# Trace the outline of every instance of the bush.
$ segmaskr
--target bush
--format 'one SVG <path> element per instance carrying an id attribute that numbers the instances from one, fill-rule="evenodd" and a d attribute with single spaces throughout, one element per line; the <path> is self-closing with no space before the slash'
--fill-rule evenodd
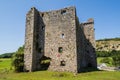
<path id="1" fill-rule="evenodd" d="M 12 60 L 12 65 L 14 66 L 15 72 L 23 72 L 24 62 L 24 47 L 21 47 L 17 50 L 19 51 L 15 51 L 17 52 L 13 55 Z"/>
<path id="2" fill-rule="evenodd" d="M 120 54 L 120 51 L 112 50 L 114 51 L 96 51 L 97 58 L 98 57 L 111 57 L 117 54 Z"/>
<path id="3" fill-rule="evenodd" d="M 96 51 L 97 58 L 98 57 L 108 57 L 112 56 L 112 53 L 107 51 Z"/>
<path id="4" fill-rule="evenodd" d="M 106 58 L 104 58 L 99 62 L 104 63 L 110 64 L 111 58 L 110 60 L 107 56 Z"/>
<path id="5" fill-rule="evenodd" d="M 120 66 L 120 53 L 115 54 L 112 58 L 113 60 L 113 65 L 118 66 Z"/>

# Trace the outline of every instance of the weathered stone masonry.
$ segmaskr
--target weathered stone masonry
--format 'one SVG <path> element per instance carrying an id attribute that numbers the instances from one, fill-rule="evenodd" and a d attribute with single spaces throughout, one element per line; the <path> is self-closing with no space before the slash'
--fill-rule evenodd
<path id="1" fill-rule="evenodd" d="M 50 64 L 48 68 L 49 70 L 58 71 L 65 71 L 74 72 L 76 73 L 80 71 L 85 67 L 97 67 L 95 51 L 95 47 L 94 30 L 94 23 L 93 19 L 89 19 L 88 22 L 84 23 L 79 23 L 79 21 L 76 15 L 76 11 L 75 7 L 70 7 L 62 9 L 46 12 L 41 12 L 34 8 L 31 8 L 26 17 L 26 29 L 25 40 L 24 59 L 25 63 L 24 64 L 24 68 L 26 71 L 30 71 L 41 70 L 42 68 L 42 64 L 41 66 L 40 62 L 43 56 L 50 58 Z"/>

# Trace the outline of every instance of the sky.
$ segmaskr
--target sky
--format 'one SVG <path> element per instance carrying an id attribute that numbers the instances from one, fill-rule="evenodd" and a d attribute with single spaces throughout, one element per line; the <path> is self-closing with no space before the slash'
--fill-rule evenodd
<path id="1" fill-rule="evenodd" d="M 25 25 L 26 15 L 28 11 L 29 11 L 31 7 L 35 7 L 40 11 L 46 11 L 55 10 L 71 6 L 75 6 L 77 11 L 77 16 L 79 17 L 79 21 L 81 22 L 85 22 L 90 18 L 94 18 L 95 36 L 95 40 L 100 39 L 109 38 L 120 37 L 120 0 L 0 0 L 0 54 L 5 53 L 11 52 L 15 52 L 18 48 L 24 44 L 25 36 Z"/>

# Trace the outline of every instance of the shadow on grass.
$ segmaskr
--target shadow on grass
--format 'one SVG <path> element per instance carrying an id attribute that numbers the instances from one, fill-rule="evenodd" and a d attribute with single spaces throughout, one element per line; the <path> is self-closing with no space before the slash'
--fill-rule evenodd
<path id="1" fill-rule="evenodd" d="M 96 71 L 103 71 L 96 68 L 90 67 L 85 67 L 87 68 L 83 68 L 79 73 L 84 73 Z"/>

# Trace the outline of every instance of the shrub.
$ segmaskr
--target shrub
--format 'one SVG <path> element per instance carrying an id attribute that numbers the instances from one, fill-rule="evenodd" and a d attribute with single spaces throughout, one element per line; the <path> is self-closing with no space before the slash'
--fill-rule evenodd
<path id="1" fill-rule="evenodd" d="M 19 51 L 15 51 L 17 52 L 13 55 L 12 60 L 12 65 L 14 66 L 15 72 L 22 72 L 23 71 L 24 63 L 24 47 L 21 47 L 17 50 Z"/>
<path id="2" fill-rule="evenodd" d="M 99 62 L 104 63 L 110 64 L 111 58 L 110 60 L 107 56 L 106 58 L 104 58 Z"/>
<path id="3" fill-rule="evenodd" d="M 117 54 L 120 54 L 120 51 L 112 50 L 114 51 L 96 51 L 97 58 L 98 57 L 111 57 Z"/>
<path id="4" fill-rule="evenodd" d="M 120 53 L 115 54 L 112 58 L 113 60 L 113 65 L 118 66 L 120 66 Z"/>
<path id="5" fill-rule="evenodd" d="M 111 52 L 105 51 L 96 51 L 97 58 L 98 57 L 108 57 L 112 56 Z"/>

